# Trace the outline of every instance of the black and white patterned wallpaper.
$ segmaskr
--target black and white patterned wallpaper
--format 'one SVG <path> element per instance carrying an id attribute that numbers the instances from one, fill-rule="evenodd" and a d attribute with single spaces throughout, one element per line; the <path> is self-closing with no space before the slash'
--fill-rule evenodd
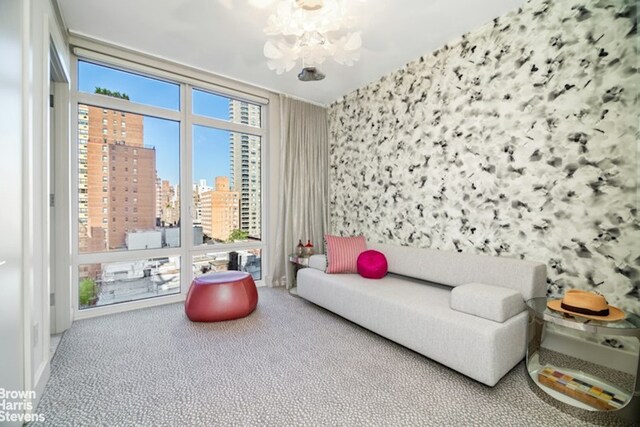
<path id="1" fill-rule="evenodd" d="M 371 241 L 523 258 L 547 263 L 550 293 L 562 293 L 566 288 L 597 289 L 609 297 L 609 302 L 640 314 L 640 227 L 637 210 L 639 96 L 637 13 L 634 0 L 589 0 L 533 1 L 432 53 L 335 102 L 329 109 L 330 149 L 331 228 L 334 233 L 349 234 L 362 233 Z"/>

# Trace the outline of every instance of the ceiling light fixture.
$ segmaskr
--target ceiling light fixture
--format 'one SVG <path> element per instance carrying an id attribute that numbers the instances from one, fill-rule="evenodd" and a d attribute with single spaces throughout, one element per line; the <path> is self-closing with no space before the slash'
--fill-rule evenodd
<path id="1" fill-rule="evenodd" d="M 301 81 L 317 81 L 321 80 L 325 78 L 325 74 L 321 72 L 314 67 L 304 67 L 298 75 L 298 79 Z"/>
<path id="2" fill-rule="evenodd" d="M 351 66 L 359 59 L 362 42 L 360 31 L 350 31 L 355 27 L 356 21 L 345 6 L 343 0 L 282 0 L 278 2 L 276 12 L 269 17 L 265 33 L 271 37 L 264 45 L 264 54 L 268 59 L 267 66 L 278 74 L 290 71 L 296 64 L 298 60 L 302 61 L 303 69 L 298 78 L 303 81 L 320 80 L 325 76 L 315 68 L 329 58 L 340 64 Z M 314 74 L 315 78 L 303 78 Z"/>

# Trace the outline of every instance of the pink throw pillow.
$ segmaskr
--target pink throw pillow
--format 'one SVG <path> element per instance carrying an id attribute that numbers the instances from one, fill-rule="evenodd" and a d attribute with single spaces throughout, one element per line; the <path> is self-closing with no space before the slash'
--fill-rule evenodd
<path id="1" fill-rule="evenodd" d="M 359 254 L 357 261 L 357 271 L 362 277 L 372 279 L 380 279 L 386 275 L 388 271 L 388 264 L 386 258 L 383 253 L 373 250 L 368 250 Z"/>
<path id="2" fill-rule="evenodd" d="M 325 239 L 327 255 L 327 268 L 326 273 L 330 274 L 337 273 L 357 273 L 357 261 L 359 254 L 367 250 L 365 236 L 345 237 L 335 236 L 329 235 L 325 235 Z"/>

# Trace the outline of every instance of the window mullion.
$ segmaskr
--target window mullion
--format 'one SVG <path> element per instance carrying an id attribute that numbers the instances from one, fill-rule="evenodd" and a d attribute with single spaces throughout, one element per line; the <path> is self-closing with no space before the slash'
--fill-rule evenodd
<path id="1" fill-rule="evenodd" d="M 231 89 L 200 81 L 192 79 L 188 79 L 188 83 L 190 83 L 194 89 L 204 90 L 207 92 L 235 99 L 239 101 L 257 104 L 263 106 L 268 104 L 268 99 L 249 95 L 243 92 L 239 92 Z"/>
<path id="2" fill-rule="evenodd" d="M 186 70 L 179 66 L 165 61 L 159 61 L 152 59 L 143 63 L 139 59 L 139 55 L 127 53 L 115 50 L 109 54 L 97 52 L 94 47 L 81 48 L 77 45 L 81 44 L 75 41 L 73 51 L 75 55 L 87 61 L 107 66 L 116 66 L 124 70 L 146 74 L 165 81 L 185 83 L 240 100 L 265 105 L 269 103 L 267 90 L 256 88 L 252 88 L 263 95 L 252 93 L 241 83 L 205 73 L 198 70 Z M 83 44 L 91 42 L 83 41 Z"/>
<path id="3" fill-rule="evenodd" d="M 181 210 L 182 250 L 183 256 L 182 293 L 186 294 L 190 283 L 192 279 L 192 262 L 191 249 L 193 245 L 193 225 L 192 206 L 193 202 L 192 185 L 186 183 L 191 183 L 193 174 L 192 153 L 192 125 L 191 120 L 192 116 L 191 109 L 191 86 L 183 83 L 181 97 L 181 108 L 183 121 L 181 124 L 182 129 L 181 134 L 182 139 L 181 144 L 181 180 L 184 184 L 181 187 Z"/>
<path id="4" fill-rule="evenodd" d="M 264 128 L 259 128 L 243 124 L 234 123 L 229 121 L 201 116 L 193 114 L 191 116 L 191 124 L 215 128 L 217 129 L 257 136 L 264 137 L 265 133 Z"/>
<path id="5" fill-rule="evenodd" d="M 102 95 L 79 92 L 76 95 L 76 99 L 78 103 L 90 105 L 108 109 L 155 117 L 177 121 L 181 120 L 181 113 L 178 111 L 173 111 L 157 107 L 140 104 L 130 101 Z"/>
<path id="6" fill-rule="evenodd" d="M 191 252 L 193 254 L 201 254 L 209 252 L 228 252 L 236 250 L 251 249 L 258 248 L 263 249 L 263 242 L 259 241 L 245 241 L 247 242 L 227 243 L 220 243 L 209 245 L 194 246 Z"/>
<path id="7" fill-rule="evenodd" d="M 179 252 L 179 248 L 175 247 L 168 247 L 164 248 L 123 251 L 105 252 L 89 253 L 85 253 L 78 255 L 77 260 L 78 264 L 108 263 L 128 261 L 133 259 L 154 258 L 160 258 L 175 255 Z"/>

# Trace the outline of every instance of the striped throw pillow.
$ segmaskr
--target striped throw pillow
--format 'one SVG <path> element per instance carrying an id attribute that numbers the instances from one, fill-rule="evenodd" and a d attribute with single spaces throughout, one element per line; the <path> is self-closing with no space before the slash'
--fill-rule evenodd
<path id="1" fill-rule="evenodd" d="M 357 261 L 359 254 L 367 250 L 365 236 L 344 237 L 325 235 L 325 245 L 327 253 L 327 268 L 326 273 L 330 274 L 337 273 L 357 273 Z"/>

